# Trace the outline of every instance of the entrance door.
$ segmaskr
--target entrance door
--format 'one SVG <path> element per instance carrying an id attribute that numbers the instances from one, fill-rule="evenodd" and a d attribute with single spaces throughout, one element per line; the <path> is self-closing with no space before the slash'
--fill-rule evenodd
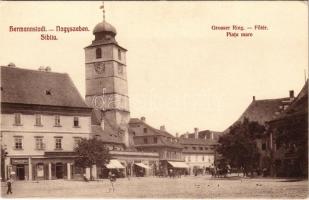
<path id="1" fill-rule="evenodd" d="M 62 179 L 64 175 L 63 176 L 64 172 L 64 167 L 62 163 L 56 163 L 56 178 L 58 179 Z"/>
<path id="2" fill-rule="evenodd" d="M 25 180 L 25 166 L 23 165 L 17 165 L 16 168 L 16 176 L 18 180 Z"/>

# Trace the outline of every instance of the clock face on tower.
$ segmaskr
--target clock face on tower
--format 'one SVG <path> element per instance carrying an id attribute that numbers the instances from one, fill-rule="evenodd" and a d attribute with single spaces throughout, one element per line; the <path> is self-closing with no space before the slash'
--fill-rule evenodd
<path id="1" fill-rule="evenodd" d="M 99 74 L 103 73 L 105 70 L 105 63 L 103 62 L 96 62 L 95 64 L 94 62 L 94 67 L 96 72 Z"/>

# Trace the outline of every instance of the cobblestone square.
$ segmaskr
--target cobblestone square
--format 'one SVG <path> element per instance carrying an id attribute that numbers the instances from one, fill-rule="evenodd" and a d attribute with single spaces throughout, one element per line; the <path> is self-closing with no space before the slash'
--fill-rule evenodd
<path id="1" fill-rule="evenodd" d="M 158 178 L 154 177 L 132 178 L 129 180 L 126 178 L 118 179 L 115 184 L 115 192 L 112 191 L 110 182 L 106 179 L 97 181 L 89 181 L 91 182 L 60 180 L 41 181 L 35 182 L 17 181 L 13 183 L 13 195 L 6 195 L 6 186 L 2 182 L 2 197 L 16 198 L 17 197 L 25 197 L 29 198 L 36 197 L 43 197 L 84 198 L 289 198 L 307 198 L 308 194 L 308 180 L 269 179 L 249 179 L 239 178 L 217 179 L 205 176 L 191 177 L 173 178 Z"/>

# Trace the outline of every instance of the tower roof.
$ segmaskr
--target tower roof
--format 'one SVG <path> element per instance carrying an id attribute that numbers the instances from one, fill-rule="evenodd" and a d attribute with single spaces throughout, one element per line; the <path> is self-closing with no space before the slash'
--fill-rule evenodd
<path id="1" fill-rule="evenodd" d="M 117 32 L 114 26 L 113 26 L 104 20 L 102 22 L 98 23 L 95 27 L 93 31 L 93 34 L 100 33 L 112 33 L 114 35 L 118 34 L 117 33 Z"/>

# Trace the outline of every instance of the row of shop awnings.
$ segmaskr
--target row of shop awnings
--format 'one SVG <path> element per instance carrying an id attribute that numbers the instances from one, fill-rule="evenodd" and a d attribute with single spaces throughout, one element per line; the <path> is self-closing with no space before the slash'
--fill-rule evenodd
<path id="1" fill-rule="evenodd" d="M 111 159 L 109 163 L 106 166 L 106 168 L 111 169 L 123 169 L 125 168 L 119 161 L 115 159 Z M 189 168 L 189 166 L 184 162 L 176 162 L 168 161 L 168 162 L 172 167 L 177 168 Z M 138 166 L 146 169 L 150 169 L 150 167 L 142 163 L 133 163 Z"/>
<path id="2" fill-rule="evenodd" d="M 109 163 L 106 166 L 106 168 L 111 169 L 123 169 L 125 168 L 119 161 L 115 159 L 111 159 Z M 142 163 L 133 163 L 138 166 L 146 169 L 150 169 L 151 168 L 146 165 Z"/>
<path id="3" fill-rule="evenodd" d="M 189 166 L 184 162 L 176 162 L 168 161 L 169 164 L 173 166 L 171 167 L 178 168 L 189 168 Z"/>

